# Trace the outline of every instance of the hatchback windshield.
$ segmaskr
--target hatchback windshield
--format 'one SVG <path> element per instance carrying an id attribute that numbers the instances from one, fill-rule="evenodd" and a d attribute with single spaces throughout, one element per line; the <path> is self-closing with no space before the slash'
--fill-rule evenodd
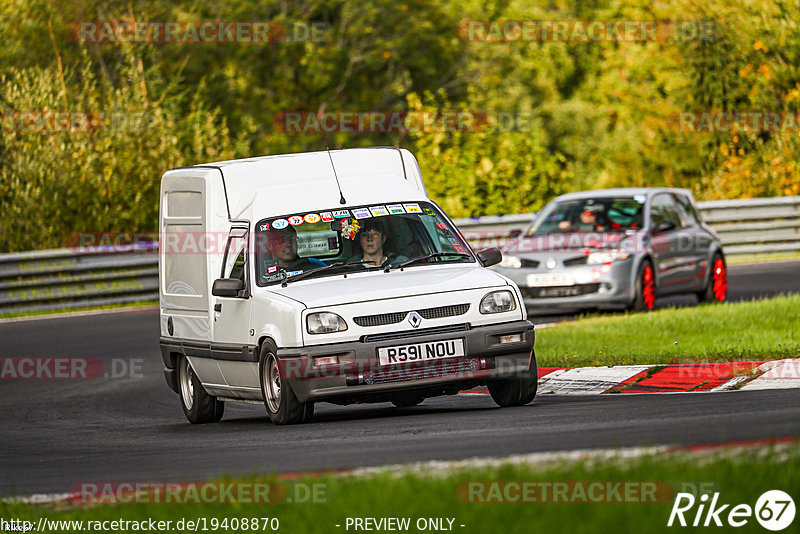
<path id="1" fill-rule="evenodd" d="M 303 273 L 305 277 L 391 267 L 415 258 L 421 258 L 415 265 L 437 262 L 474 262 L 469 248 L 434 205 L 424 202 L 364 206 L 293 214 L 260 220 L 255 227 L 256 276 L 258 285 L 266 285 L 287 280 Z M 427 254 L 433 257 L 422 259 Z"/>
<path id="2" fill-rule="evenodd" d="M 643 222 L 643 211 L 646 199 L 642 196 L 633 197 L 614 197 L 559 201 L 548 205 L 536 219 L 526 233 L 530 235 L 558 232 L 577 232 L 620 231 L 641 229 Z"/>

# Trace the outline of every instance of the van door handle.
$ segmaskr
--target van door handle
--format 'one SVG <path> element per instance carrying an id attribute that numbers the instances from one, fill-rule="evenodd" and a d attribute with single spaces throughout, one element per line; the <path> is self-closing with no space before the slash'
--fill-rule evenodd
<path id="1" fill-rule="evenodd" d="M 214 311 L 217 312 L 221 312 L 222 306 L 222 304 L 220 303 L 216 303 L 214 306 Z"/>

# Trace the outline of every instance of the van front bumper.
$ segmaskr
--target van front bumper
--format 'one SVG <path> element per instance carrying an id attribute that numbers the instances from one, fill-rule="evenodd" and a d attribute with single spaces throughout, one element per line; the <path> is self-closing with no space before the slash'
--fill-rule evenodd
<path id="1" fill-rule="evenodd" d="M 427 389 L 430 394 L 454 393 L 463 388 L 484 384 L 489 380 L 508 379 L 520 376 L 528 371 L 534 347 L 534 325 L 528 320 L 484 326 L 456 325 L 450 327 L 368 336 L 360 341 L 304 347 L 279 349 L 277 355 L 284 375 L 300 401 L 341 400 L 345 402 L 358 402 L 360 397 L 378 398 L 387 394 L 417 390 L 423 395 Z M 464 356 L 432 359 L 400 364 L 380 365 L 377 350 L 381 348 L 456 339 L 464 340 Z M 331 365 L 315 365 L 316 358 L 337 356 L 340 363 Z M 519 342 L 507 337 L 519 335 Z"/>

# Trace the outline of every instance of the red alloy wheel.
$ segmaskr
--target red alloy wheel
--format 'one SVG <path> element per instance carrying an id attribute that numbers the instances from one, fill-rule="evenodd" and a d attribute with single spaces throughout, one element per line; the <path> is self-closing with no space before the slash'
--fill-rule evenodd
<path id="1" fill-rule="evenodd" d="M 642 274 L 642 293 L 644 305 L 647 310 L 653 310 L 656 294 L 655 287 L 655 282 L 653 274 L 653 268 L 648 264 L 644 266 Z"/>
<path id="2" fill-rule="evenodd" d="M 714 299 L 719 302 L 723 302 L 725 300 L 727 292 L 727 276 L 726 267 L 723 259 L 718 257 L 714 262 L 712 275 Z"/>

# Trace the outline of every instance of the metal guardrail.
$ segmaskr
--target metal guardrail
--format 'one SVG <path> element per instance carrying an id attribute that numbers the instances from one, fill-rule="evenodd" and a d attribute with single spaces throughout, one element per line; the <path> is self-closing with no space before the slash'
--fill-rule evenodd
<path id="1" fill-rule="evenodd" d="M 84 251 L 69 248 L 7 254 L 0 254 L 0 314 L 15 312 L 31 312 L 143 301 L 158 300 L 158 264 L 157 245 L 151 244 L 132 248 L 129 252 Z"/>
<path id="2" fill-rule="evenodd" d="M 66 309 L 142 301 L 158 300 L 158 265 L 157 244 L 140 243 L 121 252 L 97 250 L 59 249 L 7 254 L 0 254 L 0 314 Z M 785 252 L 800 252 L 800 196 L 759 199 L 710 201 L 698 203 L 701 215 L 720 235 L 727 257 L 756 255 Z M 509 237 L 509 230 L 526 228 L 536 214 L 517 214 L 511 215 L 458 219 L 454 221 L 467 238 L 484 246 L 502 246 Z"/>

